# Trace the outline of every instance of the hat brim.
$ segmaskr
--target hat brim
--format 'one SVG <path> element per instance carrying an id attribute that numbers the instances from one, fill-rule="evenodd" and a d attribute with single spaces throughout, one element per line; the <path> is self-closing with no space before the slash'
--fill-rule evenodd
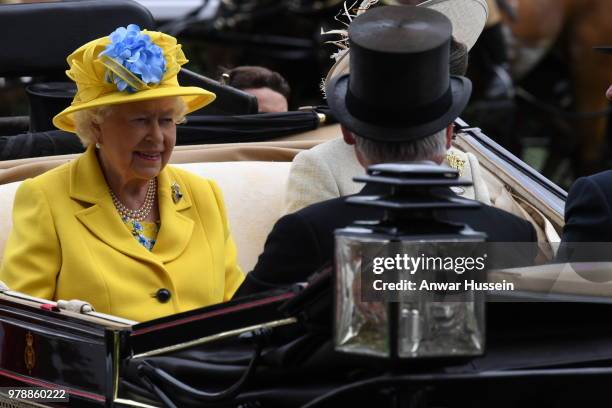
<path id="1" fill-rule="evenodd" d="M 488 7 L 485 0 L 429 0 L 416 5 L 420 7 L 430 8 L 442 13 L 451 21 L 452 27 L 452 34 L 455 39 L 466 46 L 469 52 L 478 39 L 484 28 L 488 17 Z M 348 49 L 335 63 L 329 70 L 325 80 L 326 85 L 334 77 L 349 73 L 349 59 L 350 49 Z"/>
<path id="2" fill-rule="evenodd" d="M 73 113 L 78 111 L 95 107 L 115 105 L 176 96 L 182 97 L 186 105 L 187 109 L 186 113 L 190 113 L 203 107 L 214 101 L 217 95 L 204 89 L 197 87 L 167 86 L 158 86 L 158 87 L 129 94 L 124 92 L 115 92 L 93 99 L 92 101 L 69 106 L 53 118 L 53 124 L 58 128 L 65 131 L 76 133 Z"/>
<path id="3" fill-rule="evenodd" d="M 486 0 L 429 0 L 418 4 L 417 7 L 424 7 L 435 10 L 445 15 L 452 22 L 452 33 L 454 38 L 459 42 L 463 44 L 470 50 L 477 41 L 485 26 L 488 16 L 488 8 Z"/>
<path id="4" fill-rule="evenodd" d="M 416 125 L 398 123 L 386 125 L 375 124 L 361 120 L 350 113 L 345 103 L 349 82 L 349 75 L 345 74 L 332 80 L 331 84 L 327 88 L 327 97 L 328 103 L 336 119 L 346 128 L 361 137 L 377 141 L 402 142 L 416 140 L 432 135 L 448 126 L 462 113 L 469 101 L 472 89 L 471 81 L 467 77 L 457 76 L 451 76 L 450 83 L 453 101 L 450 107 L 446 112 L 442 112 L 435 120 Z"/>

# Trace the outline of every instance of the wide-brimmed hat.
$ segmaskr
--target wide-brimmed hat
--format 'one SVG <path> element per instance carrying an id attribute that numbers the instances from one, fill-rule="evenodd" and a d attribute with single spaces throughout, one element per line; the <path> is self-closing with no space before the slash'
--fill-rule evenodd
<path id="1" fill-rule="evenodd" d="M 428 0 L 418 4 L 417 7 L 423 7 L 432 9 L 438 11 L 443 14 L 451 21 L 452 27 L 452 33 L 455 40 L 466 46 L 469 51 L 477 41 L 485 26 L 489 12 L 486 0 Z M 350 50 L 346 50 L 331 68 L 328 72 L 325 82 L 329 83 L 333 77 L 348 73 L 349 69 Z"/>
<path id="2" fill-rule="evenodd" d="M 174 37 L 160 32 L 142 30 L 137 26 L 132 24 L 127 27 L 121 27 L 114 31 L 111 35 L 94 40 L 82 46 L 68 56 L 67 61 L 70 68 L 66 73 L 77 85 L 77 92 L 70 106 L 53 118 L 53 123 L 57 128 L 71 132 L 75 132 L 73 113 L 80 110 L 101 106 L 143 101 L 158 98 L 178 96 L 182 97 L 187 107 L 187 113 L 197 110 L 213 101 L 215 94 L 199 87 L 184 87 L 179 85 L 177 75 L 182 65 L 188 62 L 181 48 Z"/>
<path id="3" fill-rule="evenodd" d="M 365 138 L 380 141 L 410 141 L 429 136 L 441 130 L 454 121 L 467 105 L 471 92 L 471 82 L 465 77 L 450 75 L 449 64 L 452 25 L 447 17 L 432 9 L 407 6 L 387 6 L 372 9 L 356 18 L 349 27 L 350 61 L 350 73 L 332 79 L 326 88 L 328 104 L 337 120 L 348 129 Z"/>

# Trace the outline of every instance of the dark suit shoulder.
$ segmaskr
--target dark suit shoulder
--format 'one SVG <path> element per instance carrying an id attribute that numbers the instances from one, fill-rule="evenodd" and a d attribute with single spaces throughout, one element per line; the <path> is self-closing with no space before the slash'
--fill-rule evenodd
<path id="1" fill-rule="evenodd" d="M 606 186 L 607 187 L 612 186 L 612 170 L 608 170 L 603 172 L 580 178 L 576 181 L 590 181 L 602 187 Z"/>
<path id="2" fill-rule="evenodd" d="M 565 223 L 562 241 L 567 242 L 612 242 L 612 170 L 581 178 L 574 182 L 568 194 L 565 211 Z"/>
<path id="3" fill-rule="evenodd" d="M 441 218 L 454 222 L 465 223 L 475 230 L 487 233 L 489 242 L 533 242 L 537 241 L 537 235 L 531 223 L 506 211 L 487 205 L 483 205 L 477 210 L 462 210 L 441 213 Z M 295 213 L 312 226 L 316 236 L 321 237 L 331 233 L 334 229 L 346 227 L 357 220 L 365 220 L 380 219 L 382 211 L 366 207 L 358 207 L 345 203 L 345 196 L 312 205 Z"/>
<path id="4" fill-rule="evenodd" d="M 612 201 L 612 175 L 612 171 L 607 171 L 595 174 L 590 176 L 578 178 L 572 185 L 569 192 L 566 207 L 566 215 L 573 206 L 579 206 L 595 204 L 603 204 L 608 207 Z"/>
<path id="5" fill-rule="evenodd" d="M 253 271 L 249 274 L 238 292 L 239 296 L 304 280 L 319 268 L 333 259 L 334 247 L 334 230 L 348 226 L 358 220 L 370 220 L 381 219 L 383 211 L 369 207 L 354 206 L 345 202 L 346 197 L 340 197 L 315 204 L 283 217 L 277 221 L 265 244 L 264 249 Z M 485 232 L 490 242 L 532 242 L 536 240 L 536 234 L 530 223 L 502 210 L 487 206 L 472 211 L 464 210 L 441 214 L 441 218 L 466 224 L 475 230 Z"/>

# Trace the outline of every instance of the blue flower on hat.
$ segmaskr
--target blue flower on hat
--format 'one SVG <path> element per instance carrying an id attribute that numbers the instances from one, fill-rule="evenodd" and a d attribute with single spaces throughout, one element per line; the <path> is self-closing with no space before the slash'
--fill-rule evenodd
<path id="1" fill-rule="evenodd" d="M 110 83 L 114 83 L 119 91 L 136 92 L 144 86 L 160 83 L 166 70 L 166 63 L 162 48 L 155 44 L 147 34 L 143 33 L 138 25 L 131 24 L 126 27 L 118 27 L 109 37 L 111 42 L 99 56 L 108 58 L 106 65 L 108 69 L 106 75 L 106 80 Z"/>

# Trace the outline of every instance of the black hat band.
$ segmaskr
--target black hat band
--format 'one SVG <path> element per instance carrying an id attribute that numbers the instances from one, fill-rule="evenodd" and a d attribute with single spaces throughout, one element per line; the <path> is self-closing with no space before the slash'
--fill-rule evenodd
<path id="1" fill-rule="evenodd" d="M 407 125 L 412 126 L 427 123 L 438 118 L 442 114 L 446 112 L 451 108 L 453 102 L 451 86 L 449 86 L 446 92 L 439 98 L 432 103 L 405 110 L 390 109 L 384 110 L 380 109 L 378 105 L 371 104 L 355 97 L 349 88 L 346 95 L 345 101 L 347 110 L 355 117 L 361 120 L 375 124 L 390 126 L 397 125 Z"/>

